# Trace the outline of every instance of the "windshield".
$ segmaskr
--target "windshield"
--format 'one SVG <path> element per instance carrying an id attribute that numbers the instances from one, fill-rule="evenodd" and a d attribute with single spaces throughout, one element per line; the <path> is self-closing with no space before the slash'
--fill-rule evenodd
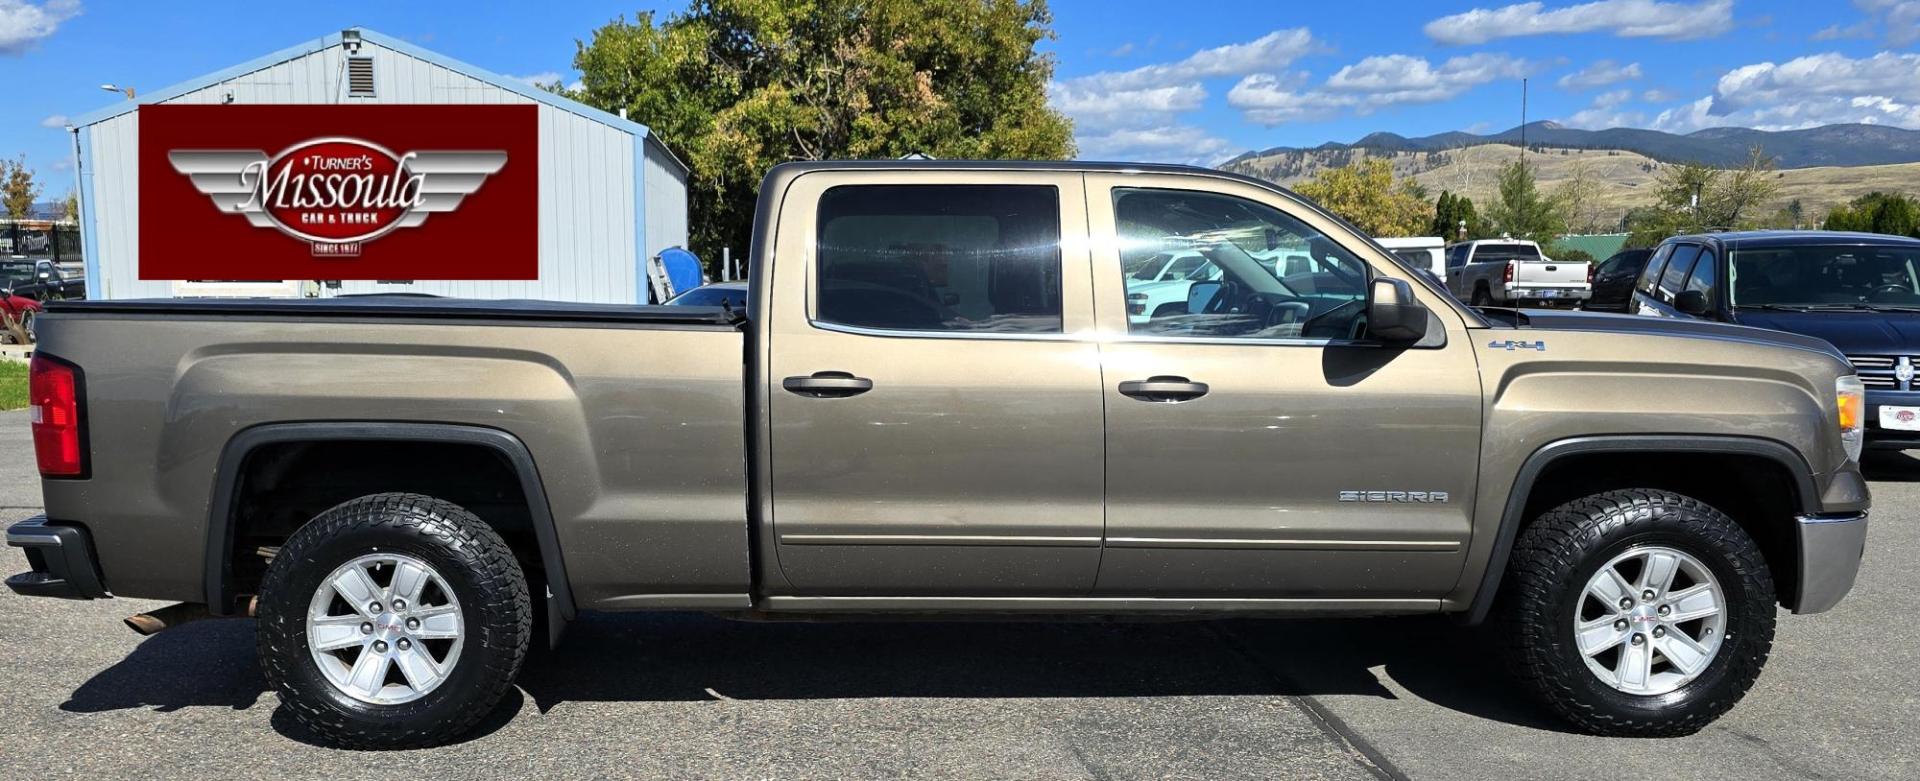
<path id="1" fill-rule="evenodd" d="M 0 287 L 12 288 L 17 287 L 37 281 L 37 274 L 34 264 L 14 262 L 10 263 L 0 263 Z"/>
<path id="2" fill-rule="evenodd" d="M 672 305 L 697 306 L 720 306 L 724 304 L 736 310 L 744 309 L 746 290 L 734 287 L 706 286 L 690 290 L 668 301 Z"/>
<path id="3" fill-rule="evenodd" d="M 1920 247 L 1802 246 L 1735 250 L 1733 257 L 1733 305 L 1742 307 L 1871 308 L 1920 306 L 1920 276 L 1916 276 L 1916 265 L 1920 265 Z"/>

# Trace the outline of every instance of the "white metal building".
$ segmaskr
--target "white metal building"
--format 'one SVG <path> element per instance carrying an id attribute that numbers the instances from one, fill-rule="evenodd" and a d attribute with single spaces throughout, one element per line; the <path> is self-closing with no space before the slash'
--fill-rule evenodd
<path id="1" fill-rule="evenodd" d="M 687 169 L 645 126 L 371 30 L 353 27 L 189 82 L 154 91 L 74 120 L 73 128 L 89 297 L 111 299 L 209 295 L 330 295 L 377 292 L 417 292 L 473 298 L 530 298 L 609 303 L 646 302 L 646 261 L 664 248 L 687 245 Z M 538 279 L 529 281 L 422 281 L 407 283 L 347 281 L 334 287 L 296 280 L 274 284 L 223 284 L 138 279 L 138 106 L 157 103 L 240 104 L 535 104 L 538 108 Z"/>

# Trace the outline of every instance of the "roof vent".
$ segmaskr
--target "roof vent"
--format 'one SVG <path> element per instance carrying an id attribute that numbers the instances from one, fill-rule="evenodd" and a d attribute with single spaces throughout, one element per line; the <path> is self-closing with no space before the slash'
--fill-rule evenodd
<path id="1" fill-rule="evenodd" d="M 346 61 L 347 83 L 347 96 L 351 98 L 375 98 L 374 60 L 371 56 L 349 56 Z"/>

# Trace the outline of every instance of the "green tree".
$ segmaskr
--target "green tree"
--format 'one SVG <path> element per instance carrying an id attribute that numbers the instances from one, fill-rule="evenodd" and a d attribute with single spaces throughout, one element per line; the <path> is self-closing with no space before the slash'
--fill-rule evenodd
<path id="1" fill-rule="evenodd" d="M 1486 236 L 1473 201 L 1465 195 L 1458 195 L 1443 191 L 1440 199 L 1436 202 L 1434 219 L 1430 228 L 1430 234 L 1441 237 L 1449 241 L 1478 239 Z M 1461 236 L 1461 226 L 1465 223 L 1465 235 Z"/>
<path id="2" fill-rule="evenodd" d="M 658 22 L 650 12 L 608 23 L 578 45 L 573 65 L 582 73 L 581 88 L 568 94 L 589 104 L 628 115 L 650 126 L 690 167 L 691 242 L 704 256 L 717 257 L 721 248 L 747 249 L 757 188 L 769 166 L 795 160 L 896 158 L 917 152 L 940 158 L 1065 158 L 1074 154 L 1070 121 L 1047 105 L 1046 88 L 1055 64 L 1035 44 L 1052 37 L 1050 12 L 1043 0 L 694 0 L 688 9 Z"/>
<path id="3" fill-rule="evenodd" d="M 1564 217 L 1558 204 L 1541 194 L 1531 167 L 1523 161 L 1507 164 L 1499 176 L 1498 199 L 1488 207 L 1487 217 L 1495 229 L 1517 238 L 1530 239 L 1545 243 L 1564 232 Z"/>
<path id="4" fill-rule="evenodd" d="M 1920 202 L 1910 196 L 1894 193 L 1874 192 L 1859 197 L 1847 205 L 1835 206 L 1827 215 L 1822 225 L 1824 229 L 1879 233 L 1904 236 L 1920 236 Z"/>
<path id="5" fill-rule="evenodd" d="M 1412 236 L 1431 226 L 1434 213 L 1432 206 L 1419 196 L 1417 187 L 1410 178 L 1396 181 L 1390 162 L 1383 158 L 1367 157 L 1354 164 L 1322 170 L 1312 179 L 1296 186 L 1297 193 L 1314 201 L 1373 236 Z"/>
<path id="6" fill-rule="evenodd" d="M 62 202 L 62 206 L 61 219 L 71 221 L 77 220 L 79 216 L 79 205 L 77 193 L 75 191 L 69 190 Z"/>
<path id="7" fill-rule="evenodd" d="M 4 206 L 7 216 L 13 219 L 26 219 L 30 214 L 31 208 L 42 190 L 28 167 L 23 153 L 16 161 L 0 160 L 0 206 Z"/>
<path id="8" fill-rule="evenodd" d="M 1781 187 L 1775 161 L 1758 146 L 1750 147 L 1748 161 L 1743 165 L 1730 171 L 1709 189 L 1706 201 L 1703 205 L 1704 218 L 1710 226 L 1732 228 L 1751 227 L 1751 221 L 1760 216 L 1760 207 L 1778 196 Z"/>

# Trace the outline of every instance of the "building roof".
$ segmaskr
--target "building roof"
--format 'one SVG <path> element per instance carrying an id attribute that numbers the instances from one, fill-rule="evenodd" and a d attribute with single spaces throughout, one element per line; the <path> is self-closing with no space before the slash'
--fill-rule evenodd
<path id="1" fill-rule="evenodd" d="M 1603 260 L 1619 252 L 1624 245 L 1630 234 L 1626 233 L 1615 234 L 1590 234 L 1561 236 L 1552 243 L 1556 250 L 1576 249 L 1585 252 L 1596 260 Z"/>
<path id="2" fill-rule="evenodd" d="M 445 68 L 564 111 L 570 112 L 642 137 L 651 135 L 646 126 L 579 102 L 532 86 L 523 82 L 423 48 L 395 37 L 362 27 L 354 27 L 347 30 L 357 33 L 362 40 Z M 322 36 L 204 76 L 152 91 L 81 116 L 70 122 L 73 127 L 90 125 L 133 111 L 142 105 L 160 103 L 298 58 L 342 44 L 344 31 Z"/>

